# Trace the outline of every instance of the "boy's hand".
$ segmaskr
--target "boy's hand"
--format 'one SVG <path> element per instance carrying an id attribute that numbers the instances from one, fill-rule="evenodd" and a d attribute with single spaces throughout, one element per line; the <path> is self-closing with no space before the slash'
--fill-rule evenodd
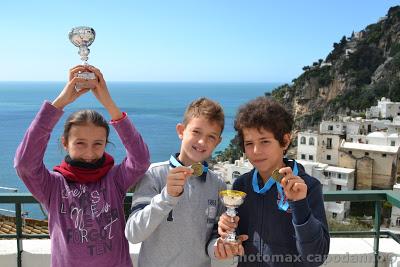
<path id="1" fill-rule="evenodd" d="M 220 216 L 218 224 L 218 233 L 222 238 L 226 238 L 228 234 L 229 233 L 233 232 L 237 227 L 238 226 L 239 218 L 240 217 L 236 216 L 233 218 L 229 216 L 225 213 L 224 213 Z"/>
<path id="2" fill-rule="evenodd" d="M 184 189 L 184 186 L 188 177 L 190 177 L 193 173 L 193 169 L 187 167 L 179 166 L 181 167 L 172 168 L 168 174 L 166 183 L 168 196 L 169 195 L 175 197 L 177 197 L 181 195 Z"/>
<path id="3" fill-rule="evenodd" d="M 94 83 L 91 81 L 86 81 L 85 79 L 76 77 L 76 74 L 81 71 L 87 71 L 87 69 L 83 66 L 79 65 L 69 70 L 69 80 L 62 91 L 61 92 L 58 96 L 53 102 L 53 106 L 58 107 L 56 108 L 62 109 L 69 104 L 73 102 L 79 97 L 89 91 L 89 89 L 84 89 L 84 88 L 78 92 L 75 89 L 75 85 L 78 83 Z"/>
<path id="4" fill-rule="evenodd" d="M 281 184 L 284 190 L 285 196 L 286 196 L 288 200 L 295 201 L 301 200 L 305 198 L 306 198 L 307 192 L 307 186 L 304 181 L 303 179 L 302 179 L 298 176 L 294 176 L 291 168 L 290 167 L 280 168 L 279 173 L 280 173 L 284 175 L 283 179 L 281 180 Z"/>
<path id="5" fill-rule="evenodd" d="M 220 260 L 223 259 L 231 258 L 234 256 L 240 256 L 244 255 L 244 249 L 242 243 L 244 241 L 248 239 L 248 235 L 239 235 L 238 238 L 237 242 L 228 242 L 224 241 L 221 237 L 217 239 L 217 243 L 215 247 L 214 248 L 214 254 L 216 258 Z"/>

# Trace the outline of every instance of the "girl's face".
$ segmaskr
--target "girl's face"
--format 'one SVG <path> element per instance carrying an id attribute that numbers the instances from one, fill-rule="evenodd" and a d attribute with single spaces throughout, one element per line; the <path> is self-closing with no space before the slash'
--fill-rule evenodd
<path id="1" fill-rule="evenodd" d="M 62 143 L 64 148 L 68 153 L 71 159 L 89 163 L 93 163 L 100 159 L 104 155 L 105 147 L 107 142 L 106 129 L 103 127 L 97 126 L 91 123 L 84 125 L 75 125 L 71 127 L 68 136 L 68 141 L 62 136 Z"/>
<path id="2" fill-rule="evenodd" d="M 243 137 L 245 154 L 254 167 L 257 169 L 264 180 L 267 180 L 275 169 L 282 168 L 284 165 L 283 160 L 284 152 L 287 148 L 289 144 L 290 140 L 290 134 L 285 134 L 284 139 L 285 145 L 281 146 L 278 140 L 275 138 L 273 133 L 263 128 L 259 129 L 255 128 L 243 128 Z"/>

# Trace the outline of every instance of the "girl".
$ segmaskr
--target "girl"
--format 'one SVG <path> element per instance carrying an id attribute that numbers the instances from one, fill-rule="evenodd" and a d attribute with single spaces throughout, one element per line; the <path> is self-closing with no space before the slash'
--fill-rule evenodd
<path id="1" fill-rule="evenodd" d="M 293 125 L 293 118 L 280 104 L 266 97 L 259 97 L 241 107 L 236 115 L 235 126 L 242 147 L 247 157 L 254 167 L 253 170 L 237 178 L 233 185 L 233 189 L 243 191 L 247 194 L 243 203 L 238 209 L 238 216 L 232 221 L 225 213 L 220 217 L 218 233 L 223 237 L 238 226 L 238 231 L 241 235 L 237 243 L 228 247 L 220 238 L 215 249 L 215 257 L 220 258 L 226 258 L 233 255 L 245 255 L 239 258 L 239 266 L 318 266 L 323 263 L 328 253 L 330 241 L 322 194 L 322 186 L 318 180 L 305 173 L 303 167 L 295 162 L 284 157 L 290 143 L 290 135 Z"/>
<path id="2" fill-rule="evenodd" d="M 125 222 L 123 208 L 124 197 L 129 187 L 137 182 L 149 167 L 149 153 L 145 143 L 125 113 L 122 113 L 111 98 L 101 72 L 92 66 L 78 66 L 70 70 L 69 81 L 59 95 L 52 103 L 45 101 L 26 133 L 22 142 L 17 149 L 14 165 L 18 174 L 36 199 L 45 206 L 49 214 L 49 229 L 51 240 L 51 266 L 108 266 L 132 266 L 129 251 L 128 243 L 124 236 Z M 43 163 L 44 152 L 52 130 L 63 113 L 63 108 L 90 90 L 111 115 L 111 124 L 115 128 L 125 147 L 127 155 L 121 164 L 115 165 L 112 157 L 104 151 L 108 142 L 109 130 L 108 124 L 100 114 L 92 110 L 82 110 L 74 113 L 67 119 L 61 140 L 67 155 L 60 165 L 54 167 L 54 171 L 47 170 Z M 82 71 L 94 72 L 97 80 L 86 80 L 75 76 Z M 79 82 L 87 87 L 77 91 L 74 86 Z"/>

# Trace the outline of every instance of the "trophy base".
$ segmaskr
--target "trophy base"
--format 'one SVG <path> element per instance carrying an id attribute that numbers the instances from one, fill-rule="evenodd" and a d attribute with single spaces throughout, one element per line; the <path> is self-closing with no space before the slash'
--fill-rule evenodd
<path id="1" fill-rule="evenodd" d="M 227 237 L 223 240 L 226 242 L 233 243 L 237 243 L 240 241 L 237 238 L 235 233 L 233 232 L 234 233 L 229 233 Z"/>
<path id="2" fill-rule="evenodd" d="M 76 74 L 76 77 L 82 78 L 88 80 L 95 80 L 96 78 L 95 74 L 91 72 L 81 72 Z M 79 91 L 84 88 L 91 89 L 95 88 L 91 84 L 83 82 L 78 82 L 80 83 L 76 83 L 75 88 L 76 91 Z"/>

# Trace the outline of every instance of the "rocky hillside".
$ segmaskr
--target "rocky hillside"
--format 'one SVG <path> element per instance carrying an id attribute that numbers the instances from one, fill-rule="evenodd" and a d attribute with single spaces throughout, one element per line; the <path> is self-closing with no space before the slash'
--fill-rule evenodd
<path id="1" fill-rule="evenodd" d="M 293 80 L 291 85 L 286 84 L 273 90 L 272 96 L 291 109 L 295 117 L 297 128 L 303 129 L 317 124 L 323 119 L 328 119 L 338 114 L 347 114 L 351 111 L 358 111 L 362 112 L 368 107 L 377 103 L 377 100 L 384 96 L 389 98 L 393 101 L 400 101 L 400 6 L 396 6 L 389 9 L 388 14 L 378 22 L 370 25 L 360 32 L 353 32 L 350 37 L 343 36 L 339 43 L 333 43 L 333 49 L 325 59 L 320 59 L 311 65 L 303 68 L 304 72 L 297 78 Z"/>
<path id="2" fill-rule="evenodd" d="M 296 129 L 304 129 L 314 126 L 318 126 L 321 119 L 330 119 L 338 115 L 348 115 L 353 111 L 364 112 L 366 108 L 377 104 L 377 100 L 384 96 L 400 103 L 400 6 L 396 6 L 389 9 L 388 14 L 378 22 L 370 25 L 360 32 L 353 32 L 350 37 L 343 36 L 339 43 L 333 43 L 333 49 L 325 59 L 320 59 L 309 66 L 303 67 L 304 72 L 297 78 L 293 80 L 291 85 L 286 84 L 274 89 L 270 94 L 293 112 L 296 123 Z M 237 137 L 235 137 L 224 151 L 219 151 L 214 161 L 233 161 L 241 156 L 242 151 L 239 147 Z M 296 135 L 293 135 L 292 145 L 296 146 Z M 295 150 L 290 150 L 291 154 L 295 154 Z"/>

